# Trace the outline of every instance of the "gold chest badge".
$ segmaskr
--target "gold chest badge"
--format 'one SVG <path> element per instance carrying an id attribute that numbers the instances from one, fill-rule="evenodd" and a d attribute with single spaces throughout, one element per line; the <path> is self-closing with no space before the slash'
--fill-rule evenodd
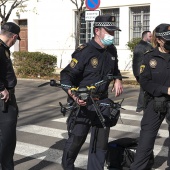
<path id="1" fill-rule="evenodd" d="M 91 60 L 91 64 L 93 68 L 96 68 L 98 65 L 98 59 L 95 57 L 94 56 Z"/>
<path id="2" fill-rule="evenodd" d="M 150 67 L 152 68 L 156 68 L 157 62 L 155 59 L 151 59 L 149 62 Z"/>

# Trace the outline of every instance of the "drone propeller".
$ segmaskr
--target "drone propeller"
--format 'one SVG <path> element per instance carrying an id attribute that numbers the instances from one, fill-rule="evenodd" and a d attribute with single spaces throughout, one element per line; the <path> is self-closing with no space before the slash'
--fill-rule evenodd
<path id="1" fill-rule="evenodd" d="M 46 86 L 50 84 L 50 82 L 45 82 L 47 83 L 44 83 L 38 86 L 39 87 L 41 87 Z"/>

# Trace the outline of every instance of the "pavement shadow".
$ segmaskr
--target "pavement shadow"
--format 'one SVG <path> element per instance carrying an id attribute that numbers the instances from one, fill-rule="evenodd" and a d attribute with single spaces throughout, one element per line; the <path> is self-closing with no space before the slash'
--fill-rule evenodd
<path id="1" fill-rule="evenodd" d="M 157 169 L 158 168 L 162 166 L 167 160 L 167 155 L 166 157 L 162 157 L 158 155 L 165 155 L 165 151 L 163 147 L 162 147 L 160 151 L 157 155 L 156 157 L 155 155 L 154 162 L 156 162 L 156 164 L 154 164 L 153 168 Z M 165 142 L 164 140 L 163 146 L 170 146 L 168 144 L 169 142 L 169 138 L 167 138 L 166 140 L 165 138 Z"/>
<path id="2" fill-rule="evenodd" d="M 38 170 L 43 169 L 47 167 L 52 164 L 57 163 L 57 160 L 60 159 L 59 156 L 60 155 L 62 154 L 62 151 L 57 153 L 57 152 L 55 153 L 52 151 L 60 146 L 60 149 L 64 147 L 64 144 L 66 139 L 63 139 L 57 142 L 46 150 L 45 152 L 40 153 L 25 157 L 14 162 L 14 164 L 15 166 L 19 164 L 24 163 L 28 161 L 34 160 L 43 157 L 43 160 L 41 161 L 36 165 L 28 169 L 29 170 Z M 51 160 L 53 161 L 50 161 Z"/>
<path id="3" fill-rule="evenodd" d="M 64 147 L 64 146 L 66 139 L 63 139 L 57 142 L 46 150 L 45 152 L 40 153 L 25 157 L 14 162 L 14 164 L 15 166 L 19 164 L 24 163 L 28 161 L 29 161 L 42 158 L 43 156 L 43 160 L 39 162 L 39 163 L 32 167 L 27 170 L 38 170 L 42 169 L 41 170 L 49 169 L 50 165 L 55 164 L 60 164 L 57 162 L 61 162 L 61 158 L 60 155 L 62 154 L 62 150 L 61 149 L 65 148 Z M 77 170 L 84 170 L 86 169 L 76 168 L 74 169 Z M 59 151 L 54 153 L 54 149 L 61 150 Z"/>

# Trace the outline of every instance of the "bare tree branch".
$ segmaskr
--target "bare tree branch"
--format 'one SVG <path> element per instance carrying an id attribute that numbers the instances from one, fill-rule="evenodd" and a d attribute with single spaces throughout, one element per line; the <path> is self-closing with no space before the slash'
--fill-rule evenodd
<path id="1" fill-rule="evenodd" d="M 81 0 L 81 1 L 80 7 L 78 7 L 78 3 L 77 0 L 69 0 L 76 6 L 77 11 L 76 14 L 76 20 L 77 18 L 76 22 L 77 21 L 76 25 L 75 38 L 75 47 L 76 49 L 79 45 L 80 41 L 80 36 L 81 22 L 81 16 L 84 11 L 83 7 L 85 0 Z M 80 0 L 78 0 L 79 2 Z"/>
<path id="2" fill-rule="evenodd" d="M 84 4 L 84 0 L 81 0 L 81 4 L 79 10 L 82 11 L 82 8 Z"/>
<path id="3" fill-rule="evenodd" d="M 7 22 L 13 10 L 14 9 L 18 7 L 20 5 L 22 7 L 23 7 L 23 3 L 29 0 L 13 0 L 13 2 L 8 12 L 6 10 L 6 5 L 8 1 L 9 0 L 0 0 L 0 18 L 2 19 L 1 24 L 1 25 Z"/>
<path id="4" fill-rule="evenodd" d="M 7 1 L 8 0 L 0 0 L 1 3 L 0 6 L 4 5 Z"/>
<path id="5" fill-rule="evenodd" d="M 78 10 L 78 7 L 77 0 L 76 1 L 76 2 L 72 0 L 71 1 L 74 5 L 75 3 L 75 5 Z"/>

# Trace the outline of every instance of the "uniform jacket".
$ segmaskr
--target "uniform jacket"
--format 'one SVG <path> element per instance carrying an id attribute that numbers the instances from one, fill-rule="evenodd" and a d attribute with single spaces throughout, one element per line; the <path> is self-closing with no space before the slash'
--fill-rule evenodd
<path id="1" fill-rule="evenodd" d="M 151 49 L 153 49 L 153 47 L 148 42 L 141 40 L 136 46 L 134 50 L 133 57 L 132 65 L 134 77 L 135 76 L 137 79 L 138 80 L 140 72 L 140 66 L 142 62 L 143 56 L 145 52 Z"/>
<path id="2" fill-rule="evenodd" d="M 166 95 L 168 91 L 168 87 L 170 87 L 170 55 L 169 57 L 169 61 L 165 60 L 165 59 L 161 54 L 158 49 L 159 48 L 155 48 L 155 49 L 145 54 L 142 64 L 140 68 L 140 84 L 144 90 L 154 96 L 159 96 Z"/>
<path id="3" fill-rule="evenodd" d="M 8 46 L 6 46 L 6 44 L 0 40 L 0 91 L 2 91 L 6 88 L 7 89 L 11 89 L 15 87 L 17 83 L 17 81 L 14 71 L 12 64 L 12 62 L 10 58 L 10 51 Z"/>
<path id="4" fill-rule="evenodd" d="M 105 49 L 100 46 L 92 39 L 91 41 L 84 46 L 80 46 L 72 55 L 72 60 L 68 66 L 61 71 L 61 83 L 63 84 L 80 87 L 90 86 L 90 85 L 102 80 L 109 74 L 117 75 L 119 76 L 121 75 L 118 66 L 117 51 L 114 45 L 109 46 Z M 108 83 L 103 85 L 98 88 L 97 91 L 98 92 L 102 93 L 107 91 L 110 82 Z"/>

